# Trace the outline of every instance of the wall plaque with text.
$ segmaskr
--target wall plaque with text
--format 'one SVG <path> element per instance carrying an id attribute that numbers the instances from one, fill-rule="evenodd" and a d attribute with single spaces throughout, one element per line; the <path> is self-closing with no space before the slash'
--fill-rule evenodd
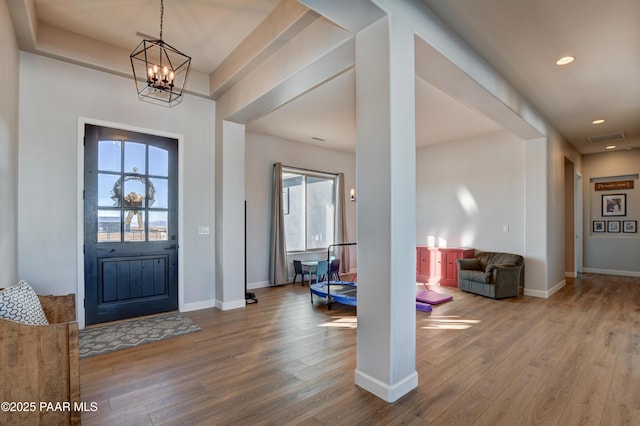
<path id="1" fill-rule="evenodd" d="M 609 190 L 634 189 L 634 180 L 627 180 L 625 181 L 598 182 L 595 183 L 595 190 L 598 191 Z"/>

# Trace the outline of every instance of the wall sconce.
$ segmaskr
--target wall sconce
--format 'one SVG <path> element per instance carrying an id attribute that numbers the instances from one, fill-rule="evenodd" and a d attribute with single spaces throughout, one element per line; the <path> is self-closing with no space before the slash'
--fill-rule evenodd
<path id="1" fill-rule="evenodd" d="M 356 197 L 355 188 L 351 188 L 350 191 L 350 201 L 355 202 L 356 202 Z"/>

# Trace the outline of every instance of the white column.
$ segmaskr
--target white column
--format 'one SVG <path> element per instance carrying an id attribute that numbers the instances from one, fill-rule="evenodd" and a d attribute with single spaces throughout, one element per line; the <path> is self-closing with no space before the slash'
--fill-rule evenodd
<path id="1" fill-rule="evenodd" d="M 215 291 L 216 307 L 223 310 L 233 309 L 245 306 L 244 279 L 244 170 L 245 125 L 218 119 L 216 125 L 216 210 L 216 278 Z"/>
<path id="2" fill-rule="evenodd" d="M 414 35 L 409 26 L 403 25 L 392 17 L 386 17 L 356 33 L 356 98 L 357 144 L 356 156 L 358 240 L 358 341 L 356 384 L 388 402 L 393 402 L 418 386 L 418 376 L 416 371 L 415 248 L 416 209 L 415 204 L 415 96 Z"/>

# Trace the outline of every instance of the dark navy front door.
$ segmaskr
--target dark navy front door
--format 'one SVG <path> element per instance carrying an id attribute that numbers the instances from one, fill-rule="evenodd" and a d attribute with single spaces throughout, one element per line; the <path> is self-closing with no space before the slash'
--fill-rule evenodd
<path id="1" fill-rule="evenodd" d="M 105 127 L 85 125 L 84 219 L 85 223 L 85 321 L 87 325 L 174 310 L 178 308 L 177 287 L 178 268 L 177 167 L 177 140 Z"/>

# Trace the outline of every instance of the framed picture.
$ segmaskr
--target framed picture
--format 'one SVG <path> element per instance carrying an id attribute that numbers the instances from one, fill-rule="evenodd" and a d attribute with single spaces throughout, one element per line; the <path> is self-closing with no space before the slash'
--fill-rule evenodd
<path id="1" fill-rule="evenodd" d="M 618 233 L 620 232 L 620 228 L 621 222 L 619 221 L 608 221 L 607 224 L 607 232 L 612 233 Z"/>
<path id="2" fill-rule="evenodd" d="M 602 217 L 622 216 L 626 216 L 626 194 L 608 194 L 606 195 L 602 195 Z"/>
<path id="3" fill-rule="evenodd" d="M 622 224 L 624 234 L 625 233 L 636 233 L 637 231 L 637 221 L 635 220 L 624 220 Z"/>
<path id="4" fill-rule="evenodd" d="M 606 231 L 605 226 L 605 221 L 601 220 L 594 220 L 593 223 L 593 232 L 596 233 L 600 232 L 604 232 Z"/>

